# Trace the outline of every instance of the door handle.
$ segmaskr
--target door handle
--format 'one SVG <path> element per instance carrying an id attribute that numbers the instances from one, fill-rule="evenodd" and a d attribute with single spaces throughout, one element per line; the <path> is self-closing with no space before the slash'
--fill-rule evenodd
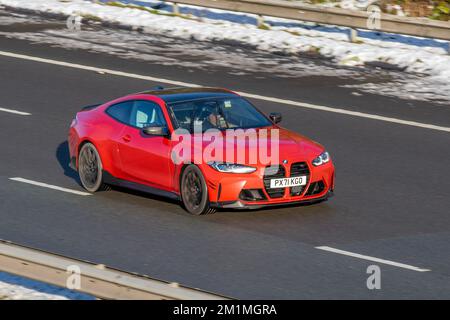
<path id="1" fill-rule="evenodd" d="M 126 135 L 122 137 L 122 140 L 126 142 L 130 142 L 131 140 L 131 136 L 130 135 Z"/>

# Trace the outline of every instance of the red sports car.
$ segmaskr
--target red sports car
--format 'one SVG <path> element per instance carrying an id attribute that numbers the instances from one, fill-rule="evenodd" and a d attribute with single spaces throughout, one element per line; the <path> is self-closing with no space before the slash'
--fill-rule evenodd
<path id="1" fill-rule="evenodd" d="M 321 145 L 303 136 L 278 126 L 282 116 L 278 113 L 272 113 L 267 117 L 244 98 L 229 90 L 213 88 L 160 88 L 150 91 L 129 95 L 104 104 L 85 107 L 77 114 L 70 127 L 69 138 L 70 164 L 73 169 L 77 170 L 83 187 L 90 192 L 109 189 L 109 185 L 118 185 L 180 200 L 188 212 L 196 215 L 213 213 L 218 208 L 259 208 L 265 206 L 324 201 L 333 194 L 335 169 L 329 155 Z"/>

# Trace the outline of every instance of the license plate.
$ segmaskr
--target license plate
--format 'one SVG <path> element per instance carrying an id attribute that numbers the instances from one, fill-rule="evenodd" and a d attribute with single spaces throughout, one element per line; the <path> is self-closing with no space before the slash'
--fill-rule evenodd
<path id="1" fill-rule="evenodd" d="M 287 187 L 302 186 L 306 185 L 307 181 L 307 176 L 299 176 L 295 177 L 274 179 L 270 179 L 270 188 L 282 188 Z"/>

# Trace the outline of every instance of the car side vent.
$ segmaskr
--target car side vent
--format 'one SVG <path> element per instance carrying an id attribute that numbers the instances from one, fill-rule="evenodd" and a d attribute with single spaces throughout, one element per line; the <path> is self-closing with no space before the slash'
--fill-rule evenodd
<path id="1" fill-rule="evenodd" d="M 323 181 L 319 181 L 311 184 L 306 194 L 306 196 L 309 196 L 319 194 L 323 192 L 325 188 L 325 185 Z"/>

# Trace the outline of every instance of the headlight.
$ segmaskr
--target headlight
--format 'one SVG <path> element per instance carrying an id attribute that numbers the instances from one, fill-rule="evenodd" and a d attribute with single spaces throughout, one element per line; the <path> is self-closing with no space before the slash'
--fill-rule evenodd
<path id="1" fill-rule="evenodd" d="M 313 165 L 315 166 L 319 166 L 329 162 L 330 161 L 330 157 L 328 152 L 323 152 L 322 154 L 315 158 L 312 162 Z"/>
<path id="2" fill-rule="evenodd" d="M 248 166 L 237 164 L 226 163 L 218 162 L 209 162 L 208 165 L 210 166 L 214 169 L 220 172 L 229 173 L 251 173 L 257 170 L 256 169 L 256 168 Z"/>

